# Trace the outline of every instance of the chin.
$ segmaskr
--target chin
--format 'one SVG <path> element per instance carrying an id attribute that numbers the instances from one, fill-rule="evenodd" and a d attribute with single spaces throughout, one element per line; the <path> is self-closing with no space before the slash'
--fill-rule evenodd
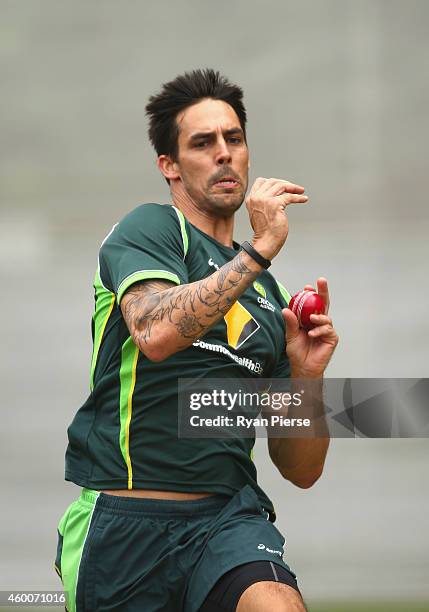
<path id="1" fill-rule="evenodd" d="M 220 198 L 212 198 L 210 202 L 212 212 L 215 212 L 223 216 L 230 216 L 234 214 L 241 206 L 243 202 L 243 198 L 236 198 L 236 197 L 232 199 L 219 197 Z"/>
<path id="2" fill-rule="evenodd" d="M 234 212 L 240 208 L 244 200 L 244 193 L 231 193 L 223 193 L 215 196 L 211 195 L 209 201 L 212 206 L 217 209 L 222 209 L 225 211 L 229 210 Z"/>

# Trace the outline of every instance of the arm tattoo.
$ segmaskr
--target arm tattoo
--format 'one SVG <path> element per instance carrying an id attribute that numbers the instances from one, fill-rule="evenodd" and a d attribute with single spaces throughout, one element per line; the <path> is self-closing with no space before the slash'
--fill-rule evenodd
<path id="1" fill-rule="evenodd" d="M 179 286 L 165 280 L 144 281 L 131 286 L 122 299 L 121 308 L 125 320 L 134 339 L 139 341 L 140 346 L 148 343 L 153 336 L 158 325 L 173 324 L 179 337 L 178 350 L 189 346 L 190 342 L 205 334 L 231 307 L 238 297 L 256 277 L 258 273 L 248 268 L 243 259 L 241 251 L 236 257 L 210 276 L 199 281 Z"/>

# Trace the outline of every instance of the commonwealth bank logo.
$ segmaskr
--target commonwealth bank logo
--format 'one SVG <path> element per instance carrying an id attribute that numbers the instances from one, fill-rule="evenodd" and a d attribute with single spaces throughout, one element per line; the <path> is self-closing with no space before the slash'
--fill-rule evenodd
<path id="1" fill-rule="evenodd" d="M 227 328 L 227 339 L 230 346 L 236 349 L 240 348 L 260 327 L 258 323 L 244 306 L 240 302 L 236 302 L 224 317 Z"/>

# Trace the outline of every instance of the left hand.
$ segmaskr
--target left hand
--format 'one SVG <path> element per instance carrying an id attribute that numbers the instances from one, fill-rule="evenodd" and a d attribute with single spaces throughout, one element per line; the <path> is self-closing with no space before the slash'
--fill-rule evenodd
<path id="1" fill-rule="evenodd" d="M 286 350 L 291 368 L 291 377 L 296 378 L 321 378 L 338 343 L 339 338 L 333 326 L 331 319 L 327 316 L 330 302 L 329 297 L 328 284 L 326 278 L 317 278 L 317 291 L 325 303 L 325 314 L 311 315 L 310 320 L 316 326 L 311 330 L 307 331 L 299 327 L 298 320 L 295 314 L 288 308 L 282 310 L 286 325 Z M 315 291 L 311 285 L 305 285 L 304 289 Z"/>

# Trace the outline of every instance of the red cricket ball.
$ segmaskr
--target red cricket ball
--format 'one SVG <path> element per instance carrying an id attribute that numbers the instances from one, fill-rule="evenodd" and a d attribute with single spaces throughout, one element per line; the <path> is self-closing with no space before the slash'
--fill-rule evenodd
<path id="1" fill-rule="evenodd" d="M 310 321 L 310 314 L 324 314 L 325 308 L 324 302 L 320 295 L 314 291 L 304 290 L 292 296 L 288 306 L 297 317 L 300 327 L 301 327 L 308 331 L 316 326 Z"/>

